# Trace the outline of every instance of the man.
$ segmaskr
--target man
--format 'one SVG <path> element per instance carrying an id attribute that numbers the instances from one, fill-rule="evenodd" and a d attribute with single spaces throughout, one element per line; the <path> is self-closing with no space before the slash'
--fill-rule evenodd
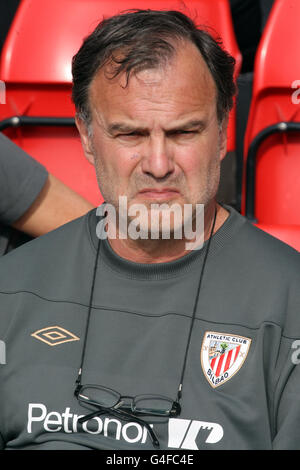
<path id="1" fill-rule="evenodd" d="M 126 13 L 103 21 L 85 41 L 73 61 L 73 97 L 77 111 L 76 119 L 87 158 L 95 164 L 99 185 L 106 204 L 102 207 L 100 221 L 94 212 L 34 241 L 6 256 L 0 266 L 0 335 L 2 342 L 0 429 L 3 449 L 157 449 L 246 449 L 299 448 L 298 362 L 299 314 L 299 257 L 295 251 L 254 227 L 233 209 L 216 203 L 220 162 L 226 151 L 226 124 L 235 89 L 232 78 L 233 61 L 208 34 L 196 28 L 188 18 L 179 12 L 159 12 L 146 10 Z M 184 206 L 192 207 L 193 228 L 197 226 L 198 204 L 204 204 L 204 247 L 184 233 L 181 238 L 175 236 L 190 219 L 184 216 Z M 183 210 L 181 219 L 170 217 L 170 238 L 164 238 L 163 222 L 173 204 Z M 161 203 L 166 204 L 159 215 L 158 226 L 154 226 L 154 218 Z M 137 203 L 142 211 L 137 223 L 133 210 Z M 124 237 L 126 230 L 134 235 L 139 229 L 141 236 Z M 186 242 L 195 241 L 195 249 L 186 249 Z M 120 218 L 113 219 L 113 207 Z M 122 206 L 125 197 L 128 211 Z"/>
<path id="2" fill-rule="evenodd" d="M 22 238 L 19 233 L 11 228 L 12 227 L 33 237 L 41 235 L 62 225 L 88 212 L 93 206 L 86 200 L 66 186 L 53 175 L 48 173 L 45 167 L 32 158 L 5 136 L 0 132 L 0 256 L 11 250 Z"/>

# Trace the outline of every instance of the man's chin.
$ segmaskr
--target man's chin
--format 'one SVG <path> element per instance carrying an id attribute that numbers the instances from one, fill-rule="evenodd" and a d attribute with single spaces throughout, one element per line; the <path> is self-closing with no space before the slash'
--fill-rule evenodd
<path id="1" fill-rule="evenodd" d="M 179 240 L 185 238 L 185 235 L 190 234 L 195 226 L 195 222 L 197 218 L 198 205 L 184 203 L 184 201 L 158 204 L 151 201 L 137 203 L 135 199 L 128 202 L 126 197 L 119 198 L 119 207 L 116 223 L 118 225 L 121 236 L 135 240 L 139 239 L 152 239 L 154 240 L 175 239 Z"/>
<path id="2" fill-rule="evenodd" d="M 175 224 L 171 217 L 171 220 L 168 214 L 163 214 L 159 213 L 156 217 L 152 214 L 145 218 L 133 218 L 129 217 L 128 222 L 128 234 L 129 238 L 136 239 L 138 238 L 143 239 L 161 240 L 176 239 L 183 239 L 183 219 L 177 220 Z"/>

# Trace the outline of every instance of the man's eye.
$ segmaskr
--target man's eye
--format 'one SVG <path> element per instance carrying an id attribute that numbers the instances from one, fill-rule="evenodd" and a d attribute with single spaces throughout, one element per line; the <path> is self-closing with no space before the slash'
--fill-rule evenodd
<path id="1" fill-rule="evenodd" d="M 174 133 L 171 133 L 176 136 L 179 135 L 191 135 L 196 133 L 196 131 L 191 131 L 181 130 L 177 130 L 179 131 L 175 131 Z"/>
<path id="2" fill-rule="evenodd" d="M 119 134 L 118 133 L 117 137 L 136 137 L 142 135 L 137 132 L 131 132 L 133 133 Z"/>

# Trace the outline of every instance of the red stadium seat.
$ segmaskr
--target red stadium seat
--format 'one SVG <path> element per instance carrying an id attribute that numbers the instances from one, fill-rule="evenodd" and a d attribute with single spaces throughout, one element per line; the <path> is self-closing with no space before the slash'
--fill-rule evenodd
<path id="1" fill-rule="evenodd" d="M 300 200 L 300 186 L 299 182 L 300 166 L 300 103 L 298 90 L 291 87 L 300 87 L 300 73 L 300 62 L 298 56 L 300 48 L 299 22 L 300 14 L 300 0 L 276 0 L 273 6 L 256 54 L 252 100 L 245 139 L 245 177 L 244 181 L 242 211 L 250 219 L 256 220 L 261 224 L 274 225 L 300 225 L 300 213 L 298 206 Z"/>
<path id="2" fill-rule="evenodd" d="M 199 24 L 212 27 L 222 39 L 225 47 L 237 60 L 236 73 L 240 71 L 241 57 L 234 35 L 228 0 L 186 0 L 185 5 L 179 0 L 59 0 L 23 0 L 20 4 L 2 52 L 0 67 L 0 79 L 6 83 L 6 104 L 0 106 L 0 130 L 6 129 L 6 134 L 49 169 L 54 174 L 72 188 L 95 204 L 99 204 L 101 200 L 93 169 L 84 157 L 77 132 L 73 125 L 74 108 L 70 98 L 71 92 L 71 59 L 82 43 L 82 39 L 90 33 L 104 16 L 108 17 L 118 12 L 131 8 L 164 9 L 177 9 L 191 16 Z M 228 150 L 233 150 L 235 140 L 234 111 L 231 115 Z M 69 118 L 64 121 L 60 118 Z"/>

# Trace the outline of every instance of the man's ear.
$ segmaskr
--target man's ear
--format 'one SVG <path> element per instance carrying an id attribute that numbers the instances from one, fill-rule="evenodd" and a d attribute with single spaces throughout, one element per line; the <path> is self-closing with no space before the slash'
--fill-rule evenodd
<path id="1" fill-rule="evenodd" d="M 220 160 L 223 160 L 226 155 L 227 151 L 227 136 L 228 120 L 228 116 L 226 116 L 223 120 L 220 126 Z"/>
<path id="2" fill-rule="evenodd" d="M 86 157 L 90 163 L 94 165 L 94 156 L 92 146 L 91 138 L 88 131 L 88 128 L 84 120 L 77 114 L 76 113 L 75 119 L 75 123 L 80 135 L 82 146 Z"/>

